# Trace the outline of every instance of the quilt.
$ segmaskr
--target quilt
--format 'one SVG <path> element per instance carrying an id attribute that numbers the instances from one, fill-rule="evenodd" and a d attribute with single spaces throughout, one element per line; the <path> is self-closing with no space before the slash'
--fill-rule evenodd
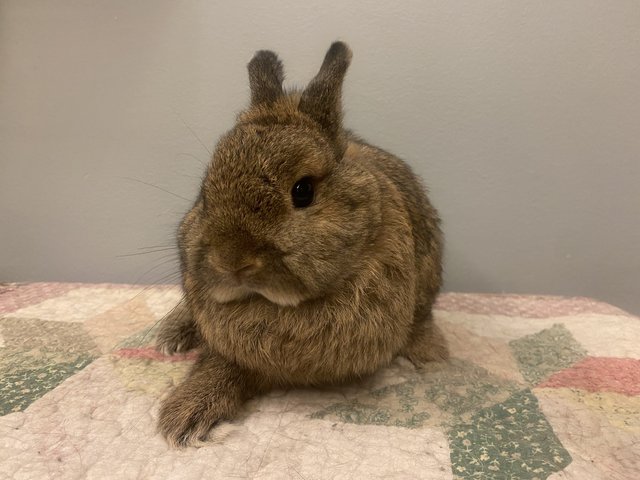
<path id="1" fill-rule="evenodd" d="M 452 359 L 417 370 L 402 357 L 369 378 L 344 387 L 275 391 L 247 402 L 238 418 L 213 428 L 210 441 L 198 448 L 170 449 L 155 428 L 161 398 L 186 375 L 197 353 L 165 357 L 153 348 L 156 324 L 181 298 L 179 287 L 102 284 L 32 283 L 0 285 L 0 478 L 22 479 L 131 478 L 369 479 L 373 478 L 440 479 L 640 479 L 640 319 L 613 306 L 590 299 L 543 296 L 445 293 L 438 298 L 434 317 L 449 341 Z"/>

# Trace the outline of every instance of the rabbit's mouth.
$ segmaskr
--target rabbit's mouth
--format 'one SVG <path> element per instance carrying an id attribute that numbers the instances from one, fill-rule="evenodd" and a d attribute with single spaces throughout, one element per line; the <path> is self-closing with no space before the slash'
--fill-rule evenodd
<path id="1" fill-rule="evenodd" d="M 219 285 L 211 290 L 211 295 L 216 302 L 221 303 L 226 303 L 243 300 L 255 294 L 253 290 L 241 285 L 234 286 L 230 285 Z"/>
<path id="2" fill-rule="evenodd" d="M 280 284 L 275 280 L 262 285 L 255 282 L 243 282 L 234 278 L 233 280 L 218 283 L 210 289 L 211 295 L 216 302 L 221 303 L 235 302 L 248 300 L 252 297 L 261 297 L 270 302 L 282 307 L 293 307 L 298 305 L 309 298 L 299 285 L 298 288 L 290 288 L 290 286 Z"/>
<path id="3" fill-rule="evenodd" d="M 260 295 L 272 303 L 273 303 L 282 307 L 294 307 L 298 305 L 306 299 L 305 296 L 298 292 L 273 289 L 268 288 L 264 288 L 257 291 Z"/>

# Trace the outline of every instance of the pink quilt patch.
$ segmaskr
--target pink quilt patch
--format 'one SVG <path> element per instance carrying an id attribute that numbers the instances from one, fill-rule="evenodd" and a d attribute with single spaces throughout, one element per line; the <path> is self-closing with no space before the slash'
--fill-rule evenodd
<path id="1" fill-rule="evenodd" d="M 74 283 L 41 283 L 19 284 L 15 283 L 0 285 L 0 314 L 4 314 L 12 312 L 24 307 L 30 306 L 44 301 L 45 300 L 62 295 L 74 289 L 82 287 L 84 284 Z"/>
<path id="2" fill-rule="evenodd" d="M 582 389 L 590 392 L 609 391 L 631 396 L 640 395 L 640 360 L 628 358 L 594 357 L 588 357 L 569 368 L 554 374 L 537 386 L 554 388 L 565 387 Z"/>

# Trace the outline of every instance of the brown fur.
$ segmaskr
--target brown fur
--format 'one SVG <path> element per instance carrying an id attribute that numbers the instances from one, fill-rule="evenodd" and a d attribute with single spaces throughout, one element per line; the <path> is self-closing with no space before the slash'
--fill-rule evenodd
<path id="1" fill-rule="evenodd" d="M 416 363 L 447 358 L 446 344 L 431 318 L 432 305 L 441 284 L 442 237 L 437 214 L 420 183 L 405 162 L 364 142 L 341 128 L 341 86 L 352 55 L 346 44 L 335 42 L 328 51 L 319 73 L 302 93 L 282 91 L 283 67 L 274 52 L 260 51 L 248 65 L 252 95 L 251 107 L 239 115 L 237 125 L 219 141 L 196 203 L 184 218 L 178 233 L 185 300 L 163 321 L 157 346 L 167 353 L 184 351 L 202 342 L 203 355 L 185 382 L 177 387 L 161 407 L 159 429 L 172 445 L 189 445 L 204 437 L 218 420 L 232 418 L 245 399 L 268 388 L 339 383 L 372 373 L 401 353 Z M 302 177 L 313 177 L 316 198 L 308 208 L 294 208 L 290 195 L 293 184 Z"/>

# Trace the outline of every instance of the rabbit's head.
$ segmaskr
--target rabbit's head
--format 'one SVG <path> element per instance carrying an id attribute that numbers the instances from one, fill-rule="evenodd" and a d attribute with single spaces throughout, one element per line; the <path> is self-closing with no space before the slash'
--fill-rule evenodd
<path id="1" fill-rule="evenodd" d="M 308 299 L 321 297 L 340 287 L 341 283 L 367 263 L 363 253 L 376 236 L 376 227 L 380 222 L 380 201 L 376 179 L 356 161 L 346 161 L 347 140 L 342 125 L 341 93 L 343 80 L 352 54 L 344 43 L 336 42 L 330 48 L 318 73 L 303 91 L 284 92 L 282 84 L 284 76 L 281 62 L 273 52 L 259 50 L 248 65 L 251 93 L 251 105 L 239 115 L 237 125 L 219 140 L 202 184 L 199 197 L 181 225 L 179 236 L 184 284 L 187 290 L 223 303 L 241 300 L 258 294 L 279 306 L 294 306 Z"/>

